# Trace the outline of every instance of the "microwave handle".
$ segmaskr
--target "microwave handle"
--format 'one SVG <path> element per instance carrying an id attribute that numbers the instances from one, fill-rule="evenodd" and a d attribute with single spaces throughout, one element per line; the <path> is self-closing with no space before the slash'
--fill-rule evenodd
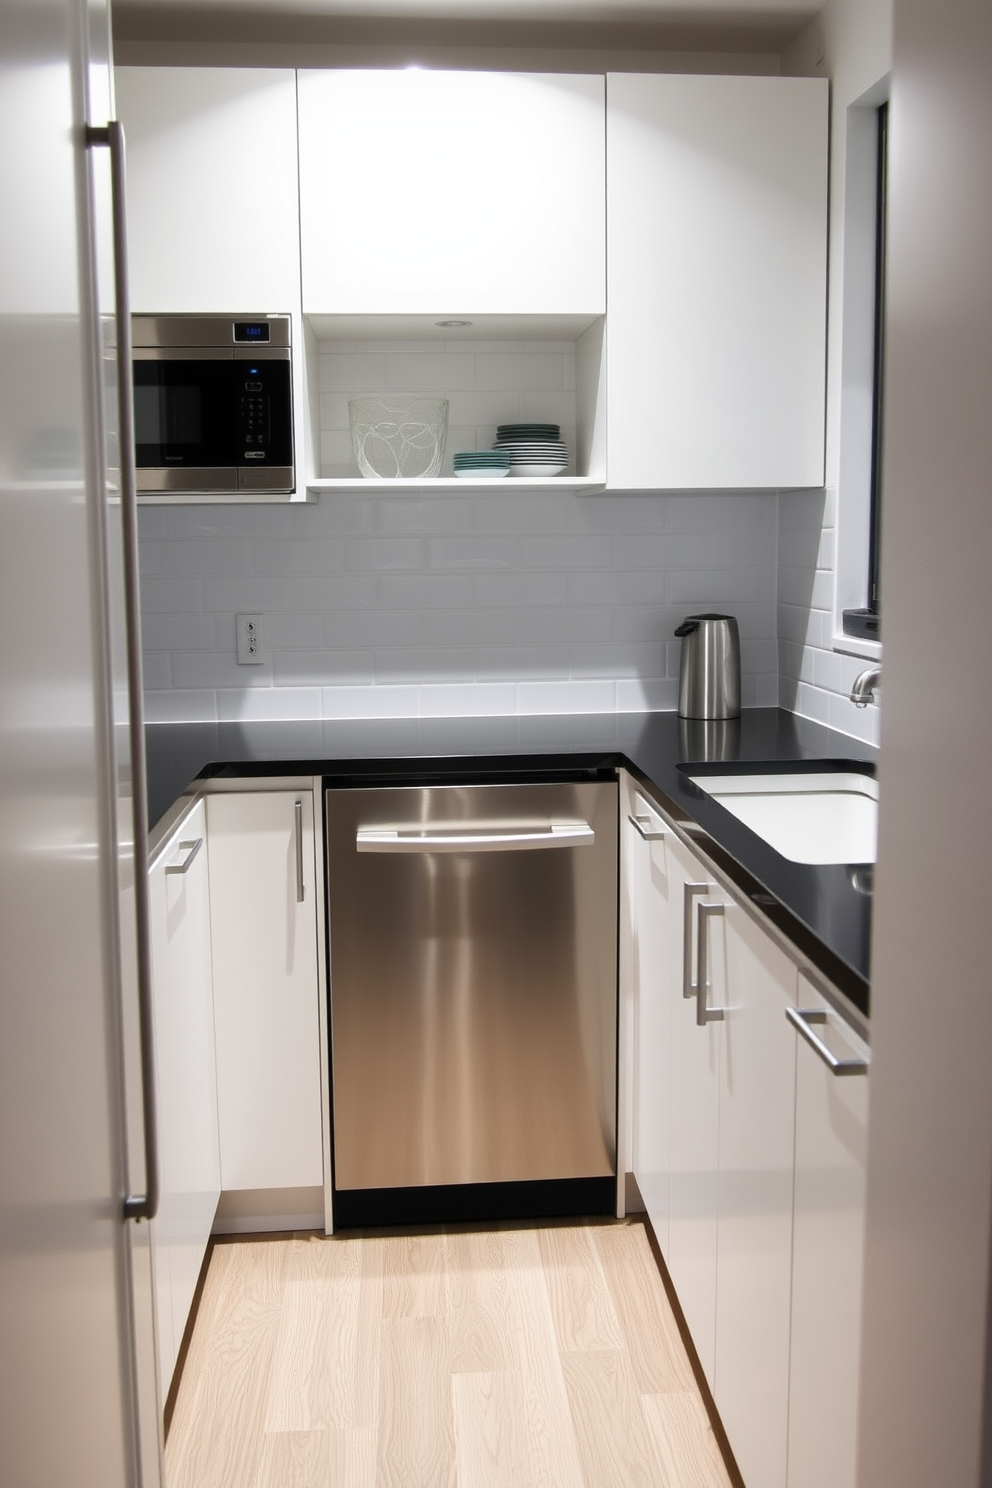
<path id="1" fill-rule="evenodd" d="M 119 463 L 129 717 L 130 764 L 132 797 L 137 979 L 141 1061 L 145 1194 L 128 1194 L 122 1203 L 125 1219 L 153 1219 L 157 1213 L 159 1188 L 148 873 L 148 820 L 141 648 L 136 470 L 135 465 L 132 346 L 126 235 L 125 142 L 122 123 L 113 119 L 104 127 L 86 127 L 86 146 L 109 148 L 111 170 L 116 338 Z"/>

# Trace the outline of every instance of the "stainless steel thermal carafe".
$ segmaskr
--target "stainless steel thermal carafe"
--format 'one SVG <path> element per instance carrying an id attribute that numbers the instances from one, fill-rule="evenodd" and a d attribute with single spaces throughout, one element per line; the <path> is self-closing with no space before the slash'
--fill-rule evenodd
<path id="1" fill-rule="evenodd" d="M 738 627 L 736 617 L 717 614 L 689 615 L 674 633 L 682 639 L 680 666 L 678 715 L 684 718 L 707 719 L 737 718 L 741 712 L 740 651 Z"/>

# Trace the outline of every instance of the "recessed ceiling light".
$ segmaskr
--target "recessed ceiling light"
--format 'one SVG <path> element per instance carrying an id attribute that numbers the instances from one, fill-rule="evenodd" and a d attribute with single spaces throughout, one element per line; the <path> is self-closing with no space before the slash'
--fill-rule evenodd
<path id="1" fill-rule="evenodd" d="M 473 322 L 469 320 L 459 319 L 447 319 L 434 323 L 439 328 L 463 328 L 471 326 Z"/>

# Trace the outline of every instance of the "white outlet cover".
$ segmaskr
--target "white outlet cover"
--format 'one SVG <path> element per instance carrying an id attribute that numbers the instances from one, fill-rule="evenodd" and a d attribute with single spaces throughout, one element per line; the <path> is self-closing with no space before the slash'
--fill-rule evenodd
<path id="1" fill-rule="evenodd" d="M 264 663 L 263 645 L 264 641 L 263 630 L 263 616 L 259 614 L 238 614 L 236 618 L 237 630 L 237 660 L 239 665 L 260 665 Z"/>

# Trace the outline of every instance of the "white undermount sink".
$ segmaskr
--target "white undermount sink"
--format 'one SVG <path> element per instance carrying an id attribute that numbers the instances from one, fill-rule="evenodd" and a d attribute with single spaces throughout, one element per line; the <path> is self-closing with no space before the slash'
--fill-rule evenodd
<path id="1" fill-rule="evenodd" d="M 829 771 L 802 773 L 761 772 L 759 768 L 752 774 L 696 775 L 685 772 L 694 784 L 734 815 L 783 856 L 795 862 L 859 864 L 876 862 L 878 788 L 876 780 L 858 772 Z"/>

